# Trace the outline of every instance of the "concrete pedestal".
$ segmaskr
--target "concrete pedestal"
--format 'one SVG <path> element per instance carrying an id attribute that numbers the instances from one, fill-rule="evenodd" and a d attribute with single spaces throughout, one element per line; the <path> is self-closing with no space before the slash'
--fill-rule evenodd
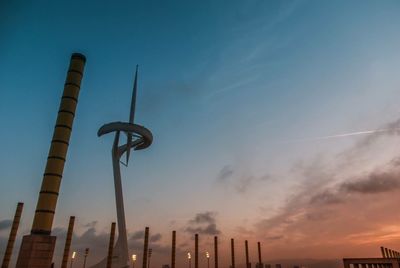
<path id="1" fill-rule="evenodd" d="M 56 240 L 56 236 L 44 235 L 27 235 L 23 237 L 17 261 L 16 268 L 51 268 L 52 261 Z"/>

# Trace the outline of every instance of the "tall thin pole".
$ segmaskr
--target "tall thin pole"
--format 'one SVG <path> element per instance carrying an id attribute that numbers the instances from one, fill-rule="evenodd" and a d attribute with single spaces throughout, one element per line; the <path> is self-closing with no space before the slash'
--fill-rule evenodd
<path id="1" fill-rule="evenodd" d="M 2 268 L 8 268 L 12 253 L 15 240 L 19 225 L 22 212 L 24 203 L 18 202 L 17 206 L 11 228 L 7 245 L 2 264 Z"/>
<path id="2" fill-rule="evenodd" d="M 67 268 L 68 261 L 70 248 L 72 239 L 73 230 L 74 226 L 75 218 L 74 216 L 70 216 L 66 239 L 65 243 L 63 256 L 61 268 Z"/>
<path id="3" fill-rule="evenodd" d="M 147 264 L 148 250 L 148 245 L 149 231 L 149 227 L 146 227 L 145 230 L 144 244 L 143 255 L 143 264 L 142 268 L 147 268 Z"/>
<path id="4" fill-rule="evenodd" d="M 390 249 L 389 250 L 389 254 L 391 258 L 394 257 L 393 251 Z"/>
<path id="5" fill-rule="evenodd" d="M 175 268 L 175 263 L 176 247 L 176 231 L 174 231 L 176 230 L 172 231 L 172 244 L 171 261 L 171 268 Z"/>
<path id="6" fill-rule="evenodd" d="M 232 237 L 231 242 L 231 268 L 235 268 L 235 260 L 234 245 L 234 240 Z"/>
<path id="7" fill-rule="evenodd" d="M 86 268 L 86 262 L 89 252 L 89 248 L 86 248 L 85 251 L 84 259 L 83 268 Z"/>
<path id="8" fill-rule="evenodd" d="M 246 239 L 245 242 L 245 247 L 246 263 L 246 268 L 250 268 L 249 257 L 248 245 L 248 241 Z"/>
<path id="9" fill-rule="evenodd" d="M 198 253 L 198 234 L 195 234 L 195 268 L 198 268 L 198 263 L 199 259 L 198 256 L 199 258 Z"/>
<path id="10" fill-rule="evenodd" d="M 262 268 L 262 264 L 261 251 L 261 245 L 259 241 L 258 243 L 258 254 L 259 268 Z"/>
<path id="11" fill-rule="evenodd" d="M 216 236 L 214 236 L 214 259 L 215 263 L 214 267 L 217 268 L 218 268 L 218 237 Z"/>
<path id="12" fill-rule="evenodd" d="M 73 267 L 73 263 L 76 256 L 76 252 L 75 251 L 72 253 L 70 267 L 71 268 Z"/>
<path id="13" fill-rule="evenodd" d="M 114 245 L 115 233 L 116 223 L 114 222 L 112 222 L 110 236 L 108 251 L 107 264 L 106 268 L 111 268 L 112 266 L 113 249 Z"/>
<path id="14" fill-rule="evenodd" d="M 381 250 L 382 258 L 386 258 L 385 251 L 384 252 L 384 248 L 382 245 L 380 248 Z"/>
<path id="15" fill-rule="evenodd" d="M 385 248 L 384 247 L 385 253 L 386 258 L 389 258 L 389 255 L 388 250 L 389 249 Z"/>
<path id="16" fill-rule="evenodd" d="M 150 262 L 152 254 L 152 248 L 149 248 L 148 255 L 148 268 L 150 268 Z"/>

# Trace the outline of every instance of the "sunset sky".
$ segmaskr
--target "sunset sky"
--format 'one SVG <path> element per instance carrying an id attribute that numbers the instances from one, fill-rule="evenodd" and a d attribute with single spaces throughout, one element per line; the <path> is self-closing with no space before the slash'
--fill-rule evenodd
<path id="1" fill-rule="evenodd" d="M 273 1 L 74 1 L 0 1 L 0 145 L 0 258 L 3 253 L 17 202 L 25 203 L 19 235 L 29 234 L 71 52 L 85 53 L 87 61 L 52 233 L 59 236 L 54 260 L 59 263 L 69 216 L 74 214 L 77 219 L 72 248 L 78 251 L 77 263 L 81 262 L 84 247 L 91 247 L 90 264 L 94 264 L 106 254 L 110 224 L 116 218 L 111 159 L 112 134 L 97 138 L 97 128 L 112 121 L 127 121 L 135 66 L 139 63 L 139 83 L 136 122 L 152 130 L 154 141 L 149 149 L 132 153 L 130 165 L 122 168 L 125 205 L 130 251 L 137 254 L 141 263 L 143 233 L 145 226 L 150 226 L 153 268 L 169 263 L 171 230 L 178 230 L 178 264 L 186 264 L 186 252 L 194 250 L 193 233 L 200 233 L 201 253 L 212 250 L 212 237 L 218 234 L 221 244 L 221 267 L 229 266 L 229 241 L 233 236 L 237 244 L 237 263 L 244 264 L 244 240 L 249 239 L 252 263 L 256 262 L 256 241 L 262 241 L 264 260 L 301 259 L 337 260 L 346 257 L 378 257 L 380 245 L 400 250 L 400 41 L 400 4 L 399 0 Z M 386 131 L 351 135 L 340 135 L 379 129 Z M 20 249 L 17 242 L 13 255 Z"/>

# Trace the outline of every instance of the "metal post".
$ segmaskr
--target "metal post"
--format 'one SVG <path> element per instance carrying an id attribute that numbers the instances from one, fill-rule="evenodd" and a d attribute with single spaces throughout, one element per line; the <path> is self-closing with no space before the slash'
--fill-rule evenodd
<path id="1" fill-rule="evenodd" d="M 216 235 L 214 238 L 214 261 L 215 263 L 214 268 L 218 268 L 218 238 Z"/>
<path id="2" fill-rule="evenodd" d="M 108 251 L 107 264 L 106 268 L 110 268 L 112 267 L 113 249 L 114 245 L 115 233 L 116 223 L 114 222 L 112 222 L 110 236 Z"/>
<path id="3" fill-rule="evenodd" d="M 67 268 L 68 258 L 69 258 L 69 254 L 72 238 L 73 231 L 75 218 L 74 216 L 70 216 L 69 222 L 66 239 L 64 248 L 64 252 L 62 261 L 61 268 Z"/>
<path id="4" fill-rule="evenodd" d="M 76 256 L 76 252 L 75 251 L 72 253 L 70 267 L 71 268 L 73 267 L 73 262 Z"/>
<path id="5" fill-rule="evenodd" d="M 386 258 L 390 258 L 389 257 L 388 249 L 386 248 L 384 248 Z"/>
<path id="6" fill-rule="evenodd" d="M 87 257 L 89 253 L 89 248 L 86 248 L 85 251 L 84 259 L 83 268 L 86 268 L 86 263 Z"/>
<path id="7" fill-rule="evenodd" d="M 261 250 L 261 245 L 259 241 L 258 243 L 258 254 L 259 268 L 263 268 L 262 265 Z"/>
<path id="8" fill-rule="evenodd" d="M 234 240 L 232 237 L 231 242 L 231 264 L 232 268 L 235 268 L 235 260 L 234 245 Z"/>
<path id="9" fill-rule="evenodd" d="M 149 231 L 149 227 L 146 227 L 145 230 L 144 244 L 143 255 L 143 264 L 142 268 L 147 268 L 147 264 L 148 250 L 148 245 Z"/>
<path id="10" fill-rule="evenodd" d="M 176 247 L 176 231 L 172 231 L 172 244 L 171 261 L 171 268 L 175 268 L 175 263 Z"/>
<path id="11" fill-rule="evenodd" d="M 195 268 L 198 268 L 198 261 L 199 259 L 198 256 L 199 258 L 198 253 L 198 234 L 195 234 Z"/>
<path id="12" fill-rule="evenodd" d="M 248 245 L 248 241 L 246 239 L 245 242 L 245 248 L 246 264 L 246 268 L 250 268 L 249 257 Z"/>
<path id="13" fill-rule="evenodd" d="M 149 248 L 148 257 L 148 268 L 150 268 L 150 262 L 152 254 L 152 248 Z"/>
<path id="14" fill-rule="evenodd" d="M 15 240 L 19 225 L 22 212 L 24 203 L 18 202 L 17 206 L 11 228 L 7 245 L 2 264 L 2 268 L 8 268 L 12 253 Z"/>
<path id="15" fill-rule="evenodd" d="M 386 258 L 385 251 L 383 246 L 380 247 L 381 250 L 382 258 Z"/>

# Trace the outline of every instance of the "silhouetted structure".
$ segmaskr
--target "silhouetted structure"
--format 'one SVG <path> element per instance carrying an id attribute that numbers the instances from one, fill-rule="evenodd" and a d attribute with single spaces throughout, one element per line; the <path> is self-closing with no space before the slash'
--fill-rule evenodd
<path id="1" fill-rule="evenodd" d="M 214 236 L 214 267 L 217 268 L 218 268 L 218 237 L 216 236 Z"/>
<path id="2" fill-rule="evenodd" d="M 112 267 L 113 255 L 114 242 L 115 236 L 115 232 L 116 224 L 114 221 L 111 226 L 110 236 L 109 243 L 107 259 L 107 263 L 106 267 L 109 268 L 111 268 Z"/>
<path id="3" fill-rule="evenodd" d="M 56 240 L 56 236 L 51 236 L 51 231 L 62 177 L 73 124 L 84 67 L 86 59 L 82 54 L 74 53 L 71 58 L 60 106 L 48 156 L 40 192 L 30 235 L 24 236 L 22 242 L 18 258 L 16 267 L 20 268 L 47 267 L 51 266 L 54 249 Z"/>
<path id="4" fill-rule="evenodd" d="M 150 264 L 152 253 L 152 248 L 149 248 L 148 253 L 148 268 L 150 268 Z"/>
<path id="5" fill-rule="evenodd" d="M 198 252 L 198 234 L 195 234 L 195 268 L 198 268 L 198 263 L 199 259 Z"/>
<path id="6" fill-rule="evenodd" d="M 258 247 L 258 263 L 257 267 L 259 268 L 263 268 L 263 265 L 261 255 L 261 243 L 259 242 L 257 243 Z"/>
<path id="7" fill-rule="evenodd" d="M 235 259 L 234 244 L 234 240 L 235 239 L 231 238 L 231 267 L 234 268 L 235 268 Z"/>
<path id="8" fill-rule="evenodd" d="M 144 245 L 143 252 L 143 263 L 142 268 L 147 268 L 148 249 L 149 233 L 149 227 L 145 227 Z"/>
<path id="9" fill-rule="evenodd" d="M 8 268 L 12 253 L 19 225 L 22 212 L 24 203 L 19 202 L 16 209 L 10 232 L 9 237 L 7 244 L 6 250 L 4 254 L 2 265 L 2 268 Z"/>
<path id="10" fill-rule="evenodd" d="M 398 258 L 345 258 L 344 260 L 343 258 L 344 268 L 363 268 L 368 266 L 368 267 L 389 268 L 398 268 L 400 267 Z"/>
<path id="11" fill-rule="evenodd" d="M 381 255 L 382 253 L 382 258 L 345 258 L 343 259 L 344 267 L 347 268 L 363 268 L 369 266 L 367 267 L 387 268 L 385 267 L 392 268 L 400 268 L 400 254 L 398 251 L 386 248 L 387 247 L 380 247 Z"/>
<path id="12" fill-rule="evenodd" d="M 171 268 L 175 268 L 175 264 L 176 250 L 176 231 L 174 231 L 176 230 L 172 231 L 172 244 L 171 261 Z"/>
<path id="13" fill-rule="evenodd" d="M 72 239 L 73 230 L 74 226 L 75 218 L 74 216 L 71 216 L 69 220 L 69 222 L 66 239 L 64 249 L 63 257 L 62 261 L 61 268 L 67 268 L 68 261 L 70 248 Z"/>
<path id="14" fill-rule="evenodd" d="M 85 250 L 84 259 L 83 268 L 87 267 L 86 266 L 86 263 L 89 252 L 89 248 L 86 248 Z"/>
<path id="15" fill-rule="evenodd" d="M 246 267 L 249 268 L 251 267 L 249 260 L 249 253 L 248 246 L 248 242 L 249 241 L 245 240 L 245 255 L 246 263 Z"/>

